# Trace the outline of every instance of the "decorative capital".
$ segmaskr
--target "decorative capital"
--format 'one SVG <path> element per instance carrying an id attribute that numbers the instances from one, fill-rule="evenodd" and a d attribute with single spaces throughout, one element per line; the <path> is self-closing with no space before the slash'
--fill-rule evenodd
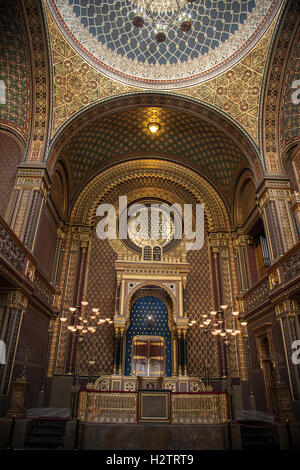
<path id="1" fill-rule="evenodd" d="M 1 291 L 0 289 L 0 306 L 5 306 L 11 308 L 17 309 L 26 310 L 27 307 L 28 299 L 20 290 L 5 290 Z"/>
<path id="2" fill-rule="evenodd" d="M 296 299 L 286 299 L 276 305 L 275 307 L 276 317 L 279 318 L 287 317 L 289 318 L 293 318 L 300 314 L 300 302 Z"/>
<path id="3" fill-rule="evenodd" d="M 90 240 L 91 234 L 91 228 L 87 226 L 73 226 L 72 229 L 72 240 L 74 241 L 87 242 Z"/>
<path id="4" fill-rule="evenodd" d="M 47 200 L 50 189 L 50 180 L 46 166 L 43 164 L 32 164 L 24 163 L 18 166 L 17 180 L 15 188 L 16 190 L 27 189 L 34 190 L 40 192 L 43 198 Z"/>
<path id="5" fill-rule="evenodd" d="M 260 210 L 262 209 L 264 205 L 271 201 L 276 201 L 274 200 L 280 199 L 291 200 L 291 193 L 290 184 L 289 180 L 282 178 L 278 179 L 265 179 L 261 185 L 258 189 L 257 194 L 258 205 Z"/>

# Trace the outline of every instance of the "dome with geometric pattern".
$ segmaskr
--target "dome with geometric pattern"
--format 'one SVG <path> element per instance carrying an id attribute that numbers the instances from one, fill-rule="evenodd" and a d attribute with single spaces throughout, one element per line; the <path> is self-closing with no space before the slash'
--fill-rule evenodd
<path id="1" fill-rule="evenodd" d="M 92 65 L 105 74 L 112 78 L 127 84 L 145 88 L 172 89 L 199 83 L 217 75 L 230 67 L 251 49 L 262 35 L 272 20 L 282 2 L 278 0 L 208 0 L 180 1 L 185 6 L 181 10 L 183 16 L 190 18 L 191 28 L 184 32 L 180 27 L 180 17 L 172 9 L 172 1 L 159 2 L 154 0 L 144 3 L 149 9 L 142 22 L 144 27 L 138 27 L 133 24 L 138 0 L 48 0 L 49 6 L 59 27 L 66 38 L 77 51 Z M 160 43 L 155 40 L 155 30 L 154 23 L 158 21 L 159 14 L 166 25 L 166 40 Z"/>

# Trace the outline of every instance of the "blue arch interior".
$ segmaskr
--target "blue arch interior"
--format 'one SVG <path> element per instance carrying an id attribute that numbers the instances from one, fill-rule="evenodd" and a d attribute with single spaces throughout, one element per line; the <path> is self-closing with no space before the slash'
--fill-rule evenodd
<path id="1" fill-rule="evenodd" d="M 165 366 L 166 364 L 165 376 L 172 376 L 171 343 L 171 334 L 168 323 L 168 312 L 166 306 L 162 300 L 153 296 L 146 296 L 137 300 L 132 306 L 130 314 L 130 325 L 127 331 L 126 336 L 125 371 L 124 370 L 125 375 L 131 375 L 131 359 L 132 341 L 133 337 L 138 335 L 161 336 L 165 339 L 166 357 Z M 153 325 L 148 329 L 147 317 L 150 313 L 153 317 Z"/>

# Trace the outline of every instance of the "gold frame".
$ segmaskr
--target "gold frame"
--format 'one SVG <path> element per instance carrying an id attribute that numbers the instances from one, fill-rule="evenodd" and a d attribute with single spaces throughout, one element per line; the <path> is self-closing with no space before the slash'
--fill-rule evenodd
<path id="1" fill-rule="evenodd" d="M 152 378 L 165 377 L 166 375 L 166 351 L 165 338 L 161 336 L 155 335 L 137 335 L 132 337 L 131 356 L 131 372 L 130 376 L 139 377 Z M 148 365 L 148 375 L 145 375 L 141 376 L 133 372 L 137 372 L 133 369 L 133 362 L 134 358 L 133 353 L 133 347 L 134 343 L 140 340 L 141 341 L 148 341 L 152 339 L 157 339 L 155 338 L 159 339 L 159 342 L 162 343 L 164 353 L 162 357 L 162 369 L 160 375 L 156 375 L 155 373 L 151 375 L 149 375 L 149 362 Z"/>

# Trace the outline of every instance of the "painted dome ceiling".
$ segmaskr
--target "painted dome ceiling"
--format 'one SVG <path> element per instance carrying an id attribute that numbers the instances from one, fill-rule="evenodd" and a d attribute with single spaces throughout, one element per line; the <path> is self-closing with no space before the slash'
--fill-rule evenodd
<path id="1" fill-rule="evenodd" d="M 144 18 L 144 24 L 140 29 L 132 24 L 135 13 L 136 4 L 143 0 L 47 0 L 50 8 L 59 27 L 66 38 L 71 44 L 89 63 L 108 76 L 124 83 L 145 88 L 172 89 L 199 83 L 215 76 L 232 66 L 254 46 L 269 25 L 282 1 L 276 0 L 198 0 L 191 2 L 180 0 L 184 7 L 181 11 L 185 16 L 190 15 L 192 27 L 188 32 L 181 31 L 178 16 L 172 9 L 173 0 L 162 1 L 152 0 Z M 155 24 L 159 15 L 160 20 L 169 23 L 166 30 L 166 40 L 159 44 L 155 39 Z"/>

